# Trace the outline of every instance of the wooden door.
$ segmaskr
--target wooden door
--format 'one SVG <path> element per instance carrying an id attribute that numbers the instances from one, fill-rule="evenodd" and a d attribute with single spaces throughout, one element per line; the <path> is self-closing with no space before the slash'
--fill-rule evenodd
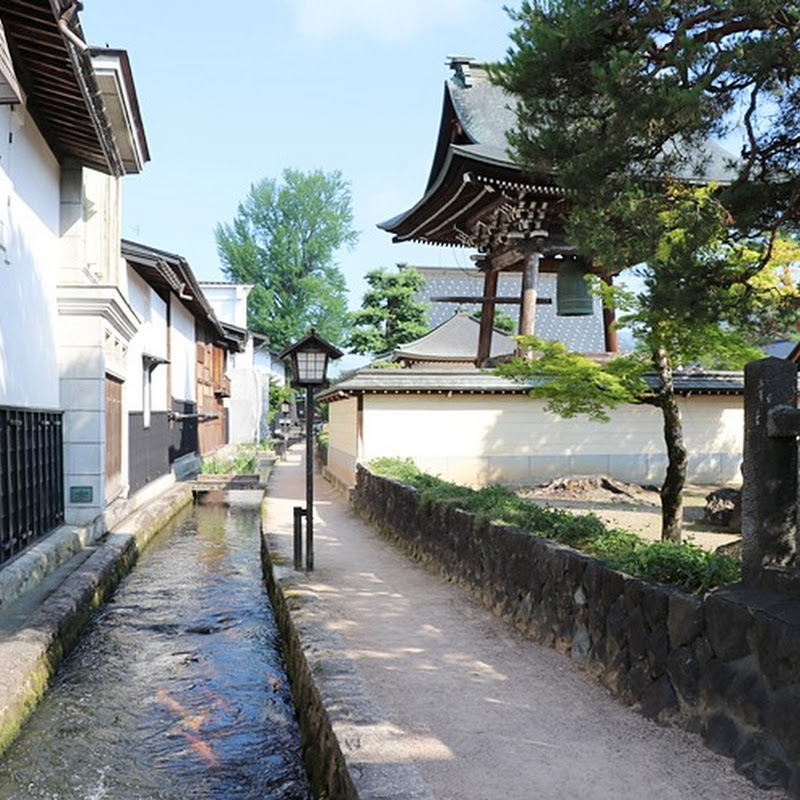
<path id="1" fill-rule="evenodd" d="M 105 431 L 106 437 L 105 460 L 106 494 L 106 500 L 110 500 L 115 494 L 121 482 L 122 474 L 122 392 L 123 382 L 107 374 L 105 382 Z"/>

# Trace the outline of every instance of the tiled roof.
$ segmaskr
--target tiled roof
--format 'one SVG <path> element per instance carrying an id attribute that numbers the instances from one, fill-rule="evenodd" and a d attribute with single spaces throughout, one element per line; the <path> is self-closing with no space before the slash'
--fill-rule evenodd
<path id="1" fill-rule="evenodd" d="M 455 75 L 446 82 L 448 92 L 460 123 L 471 144 L 461 148 L 471 152 L 472 158 L 489 162 L 500 161 L 510 162 L 506 133 L 516 125 L 515 98 L 491 82 L 485 66 L 475 61 L 465 64 L 463 59 L 460 66 L 454 65 Z M 734 156 L 712 141 L 707 141 L 704 153 L 698 155 L 698 163 L 689 165 L 684 173 L 676 176 L 685 180 L 725 182 L 732 180 L 735 175 L 729 165 Z M 676 149 L 680 145 L 672 144 L 668 149 Z"/>
<path id="2" fill-rule="evenodd" d="M 474 361 L 477 350 L 480 330 L 480 323 L 464 312 L 455 314 L 443 323 L 415 341 L 399 346 L 394 353 L 394 358 L 415 361 Z M 508 336 L 495 330 L 492 336 L 491 355 L 496 356 L 511 354 L 515 349 L 515 342 Z"/>
<path id="3" fill-rule="evenodd" d="M 317 395 L 319 401 L 330 402 L 361 394 L 421 394 L 444 393 L 485 394 L 524 394 L 533 386 L 533 382 L 522 383 L 497 376 L 490 371 L 466 367 L 460 370 L 369 368 L 360 370 Z M 676 393 L 682 395 L 727 395 L 742 394 L 744 389 L 743 372 L 698 372 L 688 371 L 676 373 L 674 379 Z M 655 389 L 658 381 L 655 375 L 646 375 L 644 380 Z"/>
<path id="4" fill-rule="evenodd" d="M 221 339 L 232 341 L 217 317 L 195 277 L 188 262 L 183 256 L 129 240 L 123 239 L 121 243 L 121 254 L 130 266 L 148 283 L 152 286 L 161 288 L 176 295 L 198 319 L 207 321 Z"/>

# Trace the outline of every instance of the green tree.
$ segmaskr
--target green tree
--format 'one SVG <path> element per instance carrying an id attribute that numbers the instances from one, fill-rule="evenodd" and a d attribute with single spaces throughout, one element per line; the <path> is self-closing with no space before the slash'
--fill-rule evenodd
<path id="1" fill-rule="evenodd" d="M 643 288 L 628 297 L 615 296 L 623 306 L 619 321 L 632 327 L 660 381 L 653 400 L 661 408 L 669 463 L 662 491 L 662 538 L 680 540 L 687 456 L 672 378 L 674 368 L 697 360 L 724 347 L 742 352 L 741 321 L 754 318 L 765 294 L 758 278 L 769 261 L 778 231 L 797 227 L 800 207 L 800 60 L 798 7 L 777 2 L 657 2 L 653 0 L 543 0 L 523 3 L 519 12 L 510 12 L 516 26 L 508 56 L 493 74 L 517 99 L 517 125 L 508 138 L 514 155 L 525 168 L 552 171 L 571 193 L 568 232 L 574 242 L 610 275 L 637 264 Z M 740 159 L 727 161 L 707 142 L 731 133 L 741 120 L 744 143 Z M 726 179 L 715 186 L 699 187 L 697 179 L 711 169 L 727 169 Z"/>
<path id="2" fill-rule="evenodd" d="M 397 346 L 414 340 L 425 334 L 429 330 L 426 322 L 427 306 L 414 298 L 424 284 L 424 278 L 418 270 L 410 268 L 391 273 L 384 267 L 370 271 L 365 277 L 370 288 L 364 293 L 361 309 L 352 314 L 353 328 L 346 345 L 354 352 L 364 354 L 381 354 L 393 351 Z"/>
<path id="3" fill-rule="evenodd" d="M 735 323 L 745 339 L 754 347 L 761 347 L 779 339 L 800 339 L 800 244 L 795 237 L 778 236 L 775 240 L 767 267 L 752 280 L 757 289 L 753 307 L 748 315 Z"/>
<path id="4" fill-rule="evenodd" d="M 516 329 L 517 325 L 513 317 L 501 309 L 496 309 L 494 314 L 493 327 L 498 330 L 504 333 L 509 334 L 513 333 Z M 479 308 L 471 315 L 473 319 L 480 321 L 483 312 L 483 308 Z"/>
<path id="5" fill-rule="evenodd" d="M 272 348 L 281 350 L 313 328 L 331 343 L 342 343 L 347 333 L 347 290 L 344 276 L 334 260 L 337 250 L 354 246 L 357 241 L 349 185 L 338 172 L 326 173 L 318 170 L 307 173 L 286 168 L 281 181 L 264 179 L 253 185 L 231 224 L 218 224 L 215 234 L 223 271 L 229 279 L 254 285 L 248 299 L 248 327 L 269 336 Z"/>

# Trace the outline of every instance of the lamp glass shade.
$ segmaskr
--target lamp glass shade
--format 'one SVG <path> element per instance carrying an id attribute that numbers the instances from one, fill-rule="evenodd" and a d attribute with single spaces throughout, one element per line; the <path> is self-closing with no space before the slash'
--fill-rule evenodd
<path id="1" fill-rule="evenodd" d="M 296 362 L 295 378 L 298 384 L 305 385 L 322 384 L 325 379 L 328 355 L 324 351 L 316 350 L 298 350 L 294 355 Z"/>

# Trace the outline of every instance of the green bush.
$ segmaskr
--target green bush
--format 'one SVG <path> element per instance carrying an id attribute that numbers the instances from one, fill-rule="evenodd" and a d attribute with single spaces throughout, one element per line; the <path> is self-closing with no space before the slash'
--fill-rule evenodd
<path id="1" fill-rule="evenodd" d="M 575 515 L 563 510 L 548 509 L 521 498 L 505 487 L 494 485 L 475 490 L 421 472 L 411 459 L 379 458 L 369 464 L 374 473 L 418 489 L 423 506 L 438 503 L 455 505 L 482 520 L 514 525 L 531 534 L 563 543 L 581 550 L 614 568 L 648 580 L 679 586 L 692 593 L 700 594 L 714 588 L 736 582 L 741 578 L 741 563 L 732 557 L 706 551 L 692 543 L 650 542 L 631 532 L 609 528 L 595 515 Z"/>

